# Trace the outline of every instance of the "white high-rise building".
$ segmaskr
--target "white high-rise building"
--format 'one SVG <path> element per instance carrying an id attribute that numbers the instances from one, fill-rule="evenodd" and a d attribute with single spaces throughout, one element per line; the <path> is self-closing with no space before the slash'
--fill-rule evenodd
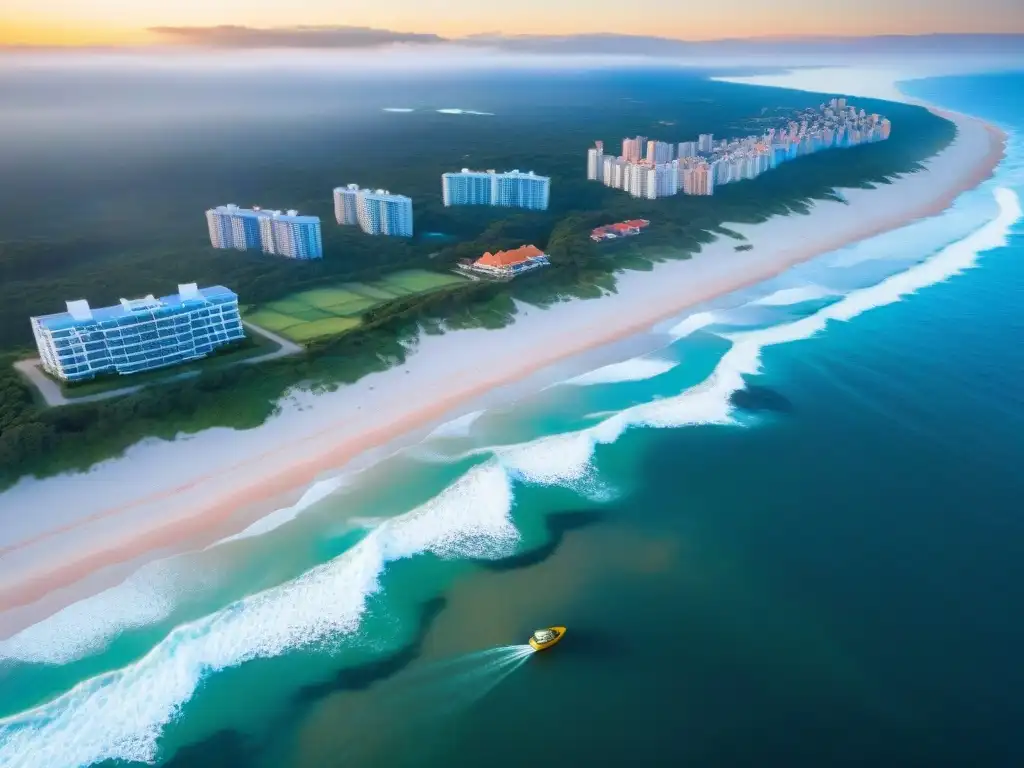
<path id="1" fill-rule="evenodd" d="M 485 205 L 543 210 L 548 208 L 550 193 L 550 178 L 533 173 L 514 170 L 502 173 L 491 170 L 480 172 L 464 169 L 458 173 L 446 173 L 441 176 L 444 206 L 467 205 Z"/>
<path id="2" fill-rule="evenodd" d="M 360 189 L 357 184 L 349 184 L 344 187 L 338 187 L 333 190 L 334 208 L 337 223 L 341 225 L 353 225 L 358 223 L 357 212 L 357 200 Z"/>
<path id="3" fill-rule="evenodd" d="M 709 153 L 713 151 L 714 147 L 714 139 L 713 134 L 700 134 L 698 140 L 698 151 L 704 153 Z"/>
<path id="4" fill-rule="evenodd" d="M 314 259 L 323 257 L 319 217 L 299 215 L 297 211 L 289 210 L 286 214 L 279 211 L 266 211 L 259 208 L 242 209 L 232 203 L 206 211 L 206 216 L 212 246 L 220 249 L 233 248 L 240 250 L 260 249 L 265 253 L 282 255 L 299 259 Z"/>
<path id="5" fill-rule="evenodd" d="M 665 142 L 650 140 L 647 145 L 647 153 L 646 157 L 647 161 L 655 165 L 667 163 L 673 161 L 673 145 Z"/>
<path id="6" fill-rule="evenodd" d="M 340 225 L 358 224 L 364 233 L 375 235 L 413 236 L 413 211 L 411 198 L 401 195 L 395 195 L 386 190 L 379 189 L 375 190 L 360 188 L 356 183 L 334 189 L 335 214 Z"/>
<path id="7" fill-rule="evenodd" d="M 624 165 L 623 187 L 631 196 L 639 198 L 650 198 L 656 195 L 656 173 L 655 169 L 645 164 L 628 163 Z"/>
<path id="8" fill-rule="evenodd" d="M 411 237 L 413 233 L 413 211 L 411 197 L 392 194 L 386 190 L 360 190 L 357 200 L 357 218 L 361 229 L 368 234 L 379 234 Z"/>
<path id="9" fill-rule="evenodd" d="M 257 210 L 242 209 L 233 203 L 211 209 L 206 212 L 211 244 L 215 248 L 245 250 L 259 248 L 261 244 Z"/>
<path id="10" fill-rule="evenodd" d="M 595 147 L 588 150 L 587 163 L 587 176 L 588 180 L 597 180 L 603 172 L 603 150 L 599 147 Z"/>
<path id="11" fill-rule="evenodd" d="M 105 373 L 131 374 L 196 360 L 208 355 L 218 347 L 245 338 L 238 306 L 238 295 L 223 286 L 200 288 L 194 283 L 178 285 L 178 293 L 158 298 L 151 294 L 139 299 L 121 299 L 118 305 L 95 308 L 82 299 L 65 302 L 68 311 L 30 318 L 42 365 L 50 373 L 65 381 L 80 381 Z"/>
<path id="12" fill-rule="evenodd" d="M 661 164 L 655 167 L 655 194 L 651 197 L 663 197 L 675 195 L 677 193 L 679 184 L 679 168 L 678 161 Z"/>
<path id="13" fill-rule="evenodd" d="M 698 153 L 698 143 L 694 141 L 680 142 L 678 148 L 678 159 L 680 159 L 696 157 Z"/>
<path id="14" fill-rule="evenodd" d="M 703 163 L 683 170 L 683 178 L 682 187 L 685 194 L 692 195 L 712 195 L 714 190 L 715 182 L 713 167 Z"/>
<path id="15" fill-rule="evenodd" d="M 293 209 L 283 213 L 279 211 L 259 211 L 261 232 L 265 233 L 269 231 L 269 237 L 263 237 L 263 252 L 275 254 L 297 259 L 323 258 L 319 217 L 303 216 Z"/>

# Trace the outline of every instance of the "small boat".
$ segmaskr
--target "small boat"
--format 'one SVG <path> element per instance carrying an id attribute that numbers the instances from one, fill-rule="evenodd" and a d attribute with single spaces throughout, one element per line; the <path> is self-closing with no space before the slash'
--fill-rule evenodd
<path id="1" fill-rule="evenodd" d="M 529 644 L 537 651 L 545 650 L 559 642 L 566 632 L 566 628 L 557 626 L 536 630 L 529 639 Z"/>

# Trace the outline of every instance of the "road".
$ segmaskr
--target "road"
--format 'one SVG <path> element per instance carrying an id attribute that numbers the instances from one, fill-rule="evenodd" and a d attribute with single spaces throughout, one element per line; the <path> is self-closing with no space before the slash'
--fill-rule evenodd
<path id="1" fill-rule="evenodd" d="M 68 398 L 58 384 L 43 373 L 40 367 L 41 362 L 37 357 L 16 362 L 13 366 L 34 385 L 48 406 L 53 407 L 99 401 L 135 393 L 154 383 L 164 384 L 200 375 L 200 371 L 188 371 L 170 376 L 157 382 L 133 385 L 84 396 Z M 267 353 L 237 361 L 228 365 L 253 364 L 301 353 L 303 348 L 295 343 L 256 325 L 243 321 L 243 325 L 249 330 L 277 344 L 278 348 Z"/>

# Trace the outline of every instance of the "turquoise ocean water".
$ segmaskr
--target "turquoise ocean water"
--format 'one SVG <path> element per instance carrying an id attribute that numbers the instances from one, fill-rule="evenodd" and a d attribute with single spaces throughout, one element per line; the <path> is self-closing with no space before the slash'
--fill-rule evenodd
<path id="1" fill-rule="evenodd" d="M 772 765 L 1015 765 L 1024 757 L 1014 726 L 1021 720 L 1024 566 L 1021 463 L 1024 458 L 1024 236 L 1019 197 L 1024 191 L 1023 74 L 1000 74 L 904 83 L 905 93 L 994 121 L 1011 133 L 1009 155 L 993 179 L 961 197 L 947 214 L 830 254 L 651 330 L 655 351 L 442 426 L 423 442 L 359 474 L 323 481 L 293 509 L 211 549 L 148 565 L 126 581 L 0 643 L 0 767 L 165 764 L 234 766 L 621 764 Z M 552 623 L 571 627 L 558 651 L 538 656 L 522 647 L 531 629 Z"/>

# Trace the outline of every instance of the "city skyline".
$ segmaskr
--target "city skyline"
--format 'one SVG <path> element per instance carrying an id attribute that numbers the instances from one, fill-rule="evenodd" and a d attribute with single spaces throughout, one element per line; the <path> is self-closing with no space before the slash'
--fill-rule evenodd
<path id="1" fill-rule="evenodd" d="M 714 194 L 716 186 L 754 178 L 784 162 L 825 149 L 848 147 L 889 139 L 891 122 L 882 115 L 867 113 L 840 96 L 814 110 L 805 110 L 761 134 L 715 140 L 714 134 L 699 134 L 696 141 L 688 140 L 674 144 L 642 136 L 623 138 L 620 155 L 604 154 L 604 142 L 599 140 L 587 152 L 586 179 L 628 192 L 632 197 L 655 199 L 678 194 L 710 196 Z"/>
<path id="2" fill-rule="evenodd" d="M 329 0 L 300 0 L 289 7 L 289 26 L 281 27 L 280 5 L 269 0 L 216 0 L 212 2 L 181 0 L 173 5 L 143 2 L 126 5 L 112 0 L 58 0 L 42 8 L 31 0 L 9 0 L 0 14 L 0 45 L 103 45 L 196 42 L 196 36 L 182 38 L 182 31 L 213 30 L 220 27 L 304 31 L 319 27 L 337 30 L 360 28 L 392 36 L 423 36 L 422 43 L 478 35 L 568 35 L 591 34 L 649 35 L 689 41 L 798 36 L 860 36 L 950 33 L 1024 33 L 1024 12 L 1011 0 L 981 0 L 936 14 L 932 5 L 918 0 L 872 0 L 830 9 L 819 6 L 810 14 L 803 0 L 746 0 L 742 12 L 724 17 L 712 6 L 693 5 L 680 15 L 675 0 L 652 0 L 644 14 L 618 18 L 612 27 L 607 20 L 616 7 L 609 1 L 564 0 L 556 14 L 541 0 L 526 0 L 498 11 L 464 0 L 401 0 L 389 5 L 347 9 L 341 13 Z"/>

